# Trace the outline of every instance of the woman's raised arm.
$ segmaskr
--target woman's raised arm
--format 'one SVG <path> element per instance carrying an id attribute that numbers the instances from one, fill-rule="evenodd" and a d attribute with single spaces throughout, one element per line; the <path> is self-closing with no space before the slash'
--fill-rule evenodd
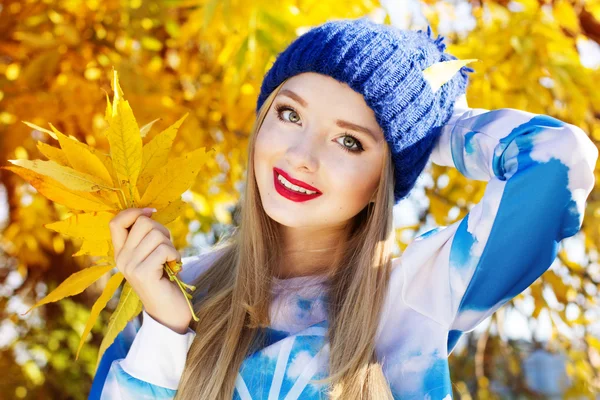
<path id="1" fill-rule="evenodd" d="M 549 268 L 556 256 L 559 241 L 578 232 L 582 224 L 586 200 L 595 183 L 594 170 L 599 150 L 580 128 L 551 117 L 509 108 L 495 110 L 469 109 L 465 102 L 457 106 L 452 118 L 444 127 L 431 159 L 436 164 L 455 167 L 468 178 L 488 181 L 483 198 L 464 218 L 447 227 L 437 228 L 416 238 L 403 252 L 401 272 L 403 285 L 397 287 L 406 305 L 444 326 L 449 331 L 448 352 L 452 350 L 461 333 L 471 330 L 500 307 L 530 285 Z"/>

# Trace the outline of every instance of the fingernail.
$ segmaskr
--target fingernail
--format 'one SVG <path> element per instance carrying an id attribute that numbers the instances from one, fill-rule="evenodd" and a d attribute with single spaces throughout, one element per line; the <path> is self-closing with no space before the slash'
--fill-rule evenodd
<path id="1" fill-rule="evenodd" d="M 157 212 L 157 209 L 155 208 L 143 208 L 143 211 L 146 212 Z"/>

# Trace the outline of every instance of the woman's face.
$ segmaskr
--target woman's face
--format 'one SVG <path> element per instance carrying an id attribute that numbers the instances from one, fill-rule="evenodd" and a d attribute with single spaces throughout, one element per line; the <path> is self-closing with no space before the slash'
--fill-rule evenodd
<path id="1" fill-rule="evenodd" d="M 382 131 L 376 121 L 374 112 L 367 105 L 362 96 L 347 85 L 325 75 L 310 72 L 297 75 L 287 80 L 274 100 L 257 135 L 254 156 L 255 174 L 263 207 L 270 217 L 285 226 L 296 227 L 342 225 L 361 211 L 371 200 L 380 178 L 384 152 L 388 150 Z M 280 184 L 279 171 L 287 180 L 317 192 L 314 196 L 290 191 Z"/>

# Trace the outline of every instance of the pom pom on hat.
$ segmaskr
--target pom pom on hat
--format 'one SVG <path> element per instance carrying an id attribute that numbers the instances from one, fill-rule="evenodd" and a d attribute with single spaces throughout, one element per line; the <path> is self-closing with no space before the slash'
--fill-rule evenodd
<path id="1" fill-rule="evenodd" d="M 451 117 L 456 99 L 466 91 L 468 75 L 473 69 L 463 66 L 438 88 L 433 86 L 429 77 L 422 72 L 441 62 L 456 60 L 454 56 L 445 52 L 444 39 L 441 35 L 434 39 L 430 27 L 425 31 L 401 30 L 389 25 L 379 24 L 363 17 L 356 19 L 330 21 L 311 29 L 294 40 L 283 52 L 279 53 L 274 63 L 264 77 L 257 102 L 256 113 L 260 109 L 266 98 L 283 81 L 295 75 L 306 72 L 314 72 L 330 76 L 348 85 L 363 96 L 368 106 L 372 109 L 388 143 L 394 168 L 394 200 L 396 204 L 407 196 L 424 168 L 438 138 L 441 128 Z"/>

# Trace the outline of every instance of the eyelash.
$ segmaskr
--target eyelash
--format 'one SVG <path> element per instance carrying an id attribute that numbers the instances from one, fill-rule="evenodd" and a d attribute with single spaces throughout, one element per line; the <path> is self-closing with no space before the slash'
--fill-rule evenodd
<path id="1" fill-rule="evenodd" d="M 298 113 L 295 109 L 289 105 L 285 104 L 277 104 L 275 108 L 277 118 L 282 121 L 288 123 L 294 123 L 286 120 L 281 117 L 281 112 L 285 110 L 289 110 Z M 353 150 L 341 144 L 342 149 L 350 153 L 359 153 L 365 150 L 364 149 L 360 141 L 353 135 L 347 132 L 346 131 L 344 136 L 348 136 L 352 138 L 356 143 L 359 149 Z"/>

